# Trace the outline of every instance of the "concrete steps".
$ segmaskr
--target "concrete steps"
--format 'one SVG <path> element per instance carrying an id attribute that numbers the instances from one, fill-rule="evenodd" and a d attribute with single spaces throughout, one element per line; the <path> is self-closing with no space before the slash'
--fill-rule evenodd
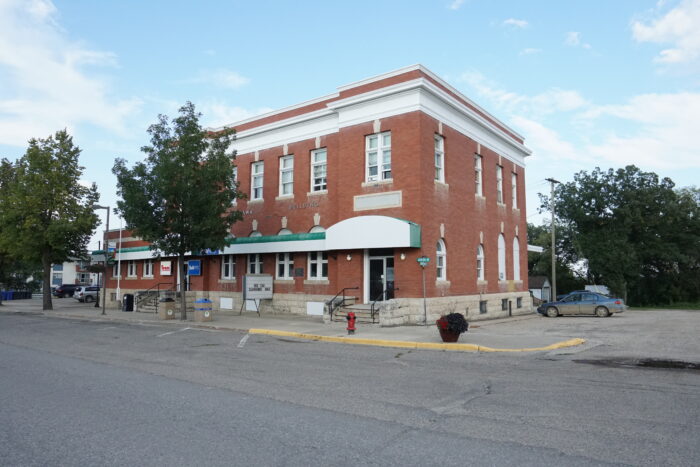
<path id="1" fill-rule="evenodd" d="M 371 306 L 363 304 L 355 304 L 353 305 L 347 306 L 336 309 L 333 313 L 332 321 L 339 322 L 346 322 L 347 313 L 351 311 L 355 313 L 357 323 L 373 323 L 371 315 Z M 375 315 L 375 322 L 378 322 L 378 312 Z"/>

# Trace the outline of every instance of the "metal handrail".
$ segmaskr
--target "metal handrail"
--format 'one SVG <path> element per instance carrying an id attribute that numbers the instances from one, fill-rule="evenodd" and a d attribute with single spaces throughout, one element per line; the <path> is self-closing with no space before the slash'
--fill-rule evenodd
<path id="1" fill-rule="evenodd" d="M 326 302 L 329 308 L 329 317 L 332 322 L 332 315 L 334 310 L 340 307 L 345 305 L 346 298 L 345 293 L 346 290 L 359 290 L 359 287 L 346 287 L 340 291 L 332 298 Z M 342 294 L 342 299 L 336 303 L 336 299 Z"/>
<path id="2" fill-rule="evenodd" d="M 375 308 L 377 301 L 384 297 L 387 291 L 391 290 L 395 291 L 400 289 L 397 287 L 387 287 L 387 288 L 383 290 L 380 294 L 378 294 L 372 302 L 371 304 L 370 311 L 372 322 L 373 323 L 375 323 L 375 314 L 379 311 Z"/>
<path id="3" fill-rule="evenodd" d="M 163 283 L 158 283 L 155 285 L 146 290 L 141 292 L 141 294 L 150 294 L 155 288 L 156 296 L 156 315 L 158 312 L 158 305 L 160 297 L 160 290 L 161 292 L 160 286 L 162 285 L 166 285 L 171 286 L 166 289 L 163 290 L 165 291 L 172 290 L 173 288 L 173 284 L 169 282 L 161 282 Z"/>

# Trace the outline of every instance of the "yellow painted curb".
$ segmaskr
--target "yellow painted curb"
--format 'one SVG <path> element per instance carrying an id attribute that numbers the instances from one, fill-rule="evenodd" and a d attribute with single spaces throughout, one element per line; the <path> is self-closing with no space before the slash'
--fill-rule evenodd
<path id="1" fill-rule="evenodd" d="M 386 347 L 418 349 L 447 350 L 485 352 L 521 352 L 544 351 L 576 346 L 585 343 L 585 339 L 577 338 L 552 344 L 544 347 L 513 349 L 501 349 L 471 344 L 445 343 L 435 343 L 369 339 L 345 337 L 324 336 L 294 332 L 265 329 L 249 329 L 249 334 L 256 334 L 289 337 L 309 340 L 340 343 Z"/>

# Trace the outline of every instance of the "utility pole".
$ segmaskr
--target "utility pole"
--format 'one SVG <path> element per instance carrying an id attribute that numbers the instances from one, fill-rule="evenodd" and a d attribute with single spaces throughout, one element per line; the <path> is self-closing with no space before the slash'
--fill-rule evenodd
<path id="1" fill-rule="evenodd" d="M 561 183 L 553 178 L 547 178 L 546 181 L 550 182 L 550 186 L 551 222 L 551 258 L 552 280 L 552 296 L 550 297 L 550 301 L 556 301 L 557 294 L 556 283 L 556 261 L 555 238 L 555 212 L 554 189 L 555 183 Z"/>

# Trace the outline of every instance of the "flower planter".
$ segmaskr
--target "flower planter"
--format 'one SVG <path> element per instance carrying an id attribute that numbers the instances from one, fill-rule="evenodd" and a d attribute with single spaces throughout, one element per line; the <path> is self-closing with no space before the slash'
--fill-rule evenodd
<path id="1" fill-rule="evenodd" d="M 449 330 L 443 329 L 442 329 L 438 327 L 439 332 L 443 342 L 452 343 L 457 342 L 460 335 L 460 333 L 456 333 Z"/>

